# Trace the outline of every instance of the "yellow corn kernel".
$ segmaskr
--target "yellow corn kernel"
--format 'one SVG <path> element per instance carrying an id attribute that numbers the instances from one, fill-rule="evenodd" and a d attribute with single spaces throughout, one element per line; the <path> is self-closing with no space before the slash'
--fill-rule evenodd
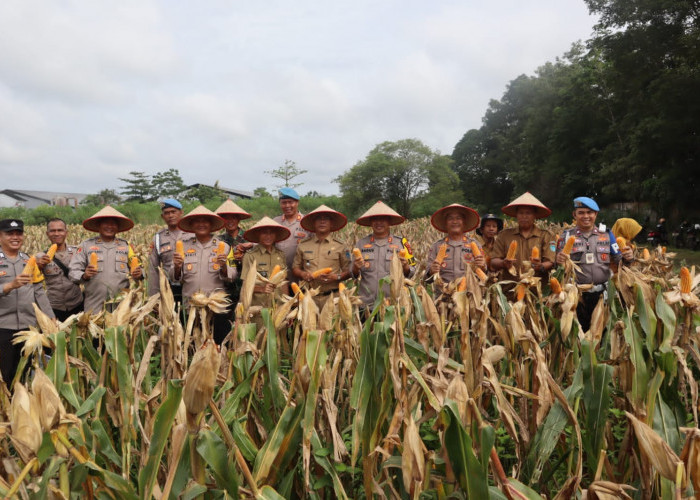
<path id="1" fill-rule="evenodd" d="M 301 291 L 300 286 L 299 288 L 298 284 L 293 282 L 292 284 L 291 282 L 291 288 L 294 295 L 298 295 L 299 300 L 303 300 L 304 295 Z"/>
<path id="2" fill-rule="evenodd" d="M 463 276 L 460 280 L 457 289 L 457 291 L 461 292 L 466 290 L 467 286 L 467 283 L 466 276 Z"/>
<path id="3" fill-rule="evenodd" d="M 550 280 L 550 287 L 553 295 L 554 294 L 558 294 L 562 292 L 562 288 L 561 285 L 557 279 L 558 278 L 552 277 Z"/>
<path id="4" fill-rule="evenodd" d="M 627 240 L 623 237 L 620 237 L 616 238 L 618 246 L 620 250 L 624 250 L 627 246 Z"/>
<path id="5" fill-rule="evenodd" d="M 569 256 L 573 248 L 575 241 L 575 236 L 570 236 L 567 240 L 563 248 L 562 253 L 568 256 Z"/>
<path id="6" fill-rule="evenodd" d="M 57 244 L 52 244 L 47 251 L 46 254 L 51 260 L 53 259 L 55 254 L 57 250 Z"/>
<path id="7" fill-rule="evenodd" d="M 340 281 L 338 288 L 339 292 L 343 292 L 346 288 L 345 284 L 341 282 Z"/>
<path id="8" fill-rule="evenodd" d="M 135 256 L 131 258 L 130 263 L 130 271 L 132 272 L 139 267 L 140 263 L 137 257 L 135 257 Z"/>
<path id="9" fill-rule="evenodd" d="M 282 270 L 280 265 L 275 265 L 271 272 L 270 277 L 273 277 Z"/>
<path id="10" fill-rule="evenodd" d="M 470 243 L 471 251 L 472 249 L 472 254 L 474 258 L 478 257 L 482 255 L 482 253 L 477 243 L 473 241 Z"/>
<path id="11" fill-rule="evenodd" d="M 33 276 L 35 268 L 36 268 L 36 260 L 35 256 L 30 256 L 21 274 L 23 274 Z"/>
<path id="12" fill-rule="evenodd" d="M 522 301 L 525 296 L 526 291 L 526 287 L 524 284 L 520 283 L 516 286 L 516 293 L 517 301 Z"/>
<path id="13" fill-rule="evenodd" d="M 216 250 L 217 255 L 220 255 L 224 253 L 225 251 L 225 242 L 221 241 L 219 241 L 218 243 L 217 252 Z"/>
<path id="14" fill-rule="evenodd" d="M 440 246 L 435 260 L 438 264 L 442 264 L 445 258 L 447 251 L 447 245 L 448 244 L 444 243 Z"/>
<path id="15" fill-rule="evenodd" d="M 686 294 L 691 293 L 692 285 L 692 280 L 689 271 L 687 267 L 682 267 L 680 271 L 680 292 Z"/>
<path id="16" fill-rule="evenodd" d="M 328 267 L 326 267 L 312 272 L 312 278 L 315 279 L 322 275 L 328 274 L 332 272 L 332 268 Z"/>
<path id="17" fill-rule="evenodd" d="M 506 260 L 515 260 L 518 246 L 517 240 L 516 242 L 515 240 L 511 242 L 506 256 Z"/>
<path id="18" fill-rule="evenodd" d="M 649 250 L 646 248 L 644 248 L 642 254 L 642 259 L 647 260 L 649 260 L 651 256 Z"/>
<path id="19" fill-rule="evenodd" d="M 92 267 L 97 267 L 98 263 L 98 257 L 97 253 L 93 252 L 91 252 L 89 258 L 89 265 L 94 266 Z"/>
<path id="20" fill-rule="evenodd" d="M 476 274 L 479 279 L 483 282 L 487 281 L 488 277 L 484 271 L 481 268 L 477 267 L 475 271 Z"/>
<path id="21" fill-rule="evenodd" d="M 352 253 L 354 258 L 357 259 L 362 259 L 362 253 L 359 248 L 353 248 Z"/>
<path id="22" fill-rule="evenodd" d="M 182 241 L 181 240 L 177 240 L 175 246 L 175 252 L 184 258 L 184 245 Z"/>
<path id="23" fill-rule="evenodd" d="M 535 261 L 540 259 L 540 251 L 538 247 L 533 247 L 531 253 L 531 261 Z"/>

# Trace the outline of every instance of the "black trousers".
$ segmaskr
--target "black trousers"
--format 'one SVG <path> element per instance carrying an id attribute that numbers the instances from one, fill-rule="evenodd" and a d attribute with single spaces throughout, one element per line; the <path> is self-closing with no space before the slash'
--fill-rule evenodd
<path id="1" fill-rule="evenodd" d="M 582 329 L 584 333 L 590 329 L 590 325 L 593 312 L 599 301 L 600 297 L 605 291 L 601 291 L 599 292 L 587 292 L 581 294 L 581 298 L 577 306 L 577 317 Z"/>
<path id="2" fill-rule="evenodd" d="M 11 385 L 21 358 L 21 350 L 24 344 L 13 345 L 12 341 L 15 333 L 22 330 L 0 329 L 0 372 L 5 383 L 10 390 L 13 390 Z"/>
<path id="3" fill-rule="evenodd" d="M 231 331 L 232 323 L 228 313 L 224 313 L 220 314 L 213 314 L 213 336 L 215 341 L 217 345 L 221 345 L 226 337 L 229 333 Z"/>
<path id="4" fill-rule="evenodd" d="M 74 314 L 77 314 L 83 311 L 83 304 L 82 302 L 77 306 L 70 310 L 66 311 L 55 309 L 53 311 L 57 319 L 61 322 L 65 321 L 69 317 Z"/>

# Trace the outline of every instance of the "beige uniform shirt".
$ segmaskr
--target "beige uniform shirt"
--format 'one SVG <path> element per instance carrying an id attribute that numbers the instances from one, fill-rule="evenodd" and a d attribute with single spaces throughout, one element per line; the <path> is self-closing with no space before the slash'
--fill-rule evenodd
<path id="1" fill-rule="evenodd" d="M 9 258 L 0 249 L 0 329 L 21 330 L 27 329 L 31 325 L 36 325 L 36 317 L 32 304 L 36 302 L 40 309 L 50 317 L 55 317 L 48 299 L 45 293 L 43 281 L 28 284 L 4 294 L 2 290 L 5 284 L 12 282 L 23 270 L 30 256 L 20 251 L 15 258 Z"/>
<path id="2" fill-rule="evenodd" d="M 97 314 L 103 309 L 105 302 L 115 297 L 124 290 L 129 288 L 129 258 L 133 254 L 133 250 L 125 239 L 117 238 L 110 242 L 105 242 L 98 237 L 94 237 L 82 242 L 71 260 L 69 270 L 69 277 L 75 284 L 84 284 L 84 310 Z M 89 280 L 83 280 L 82 277 L 89 263 L 89 254 L 95 252 L 98 257 L 98 273 Z"/>
<path id="3" fill-rule="evenodd" d="M 325 268 L 331 268 L 333 274 L 340 274 L 347 270 L 350 263 L 349 253 L 340 241 L 334 238 L 332 234 L 319 240 L 316 235 L 311 236 L 298 244 L 294 260 L 293 267 L 306 271 L 311 272 Z M 321 280 L 313 280 L 309 286 L 313 288 L 320 287 L 321 293 L 337 289 L 337 282 L 322 284 Z"/>
<path id="4" fill-rule="evenodd" d="M 286 274 L 286 261 L 284 253 L 280 250 L 273 247 L 272 251 L 268 251 L 261 245 L 257 245 L 243 255 L 242 270 L 241 276 L 245 277 L 250 267 L 255 261 L 257 272 L 262 276 L 268 278 L 275 266 L 279 265 Z M 252 304 L 267 307 L 271 306 L 271 296 L 274 294 L 258 293 L 254 293 Z M 279 299 L 281 292 L 278 286 L 274 293 L 275 299 Z"/>
<path id="5" fill-rule="evenodd" d="M 183 288 L 183 298 L 187 299 L 197 292 L 210 293 L 216 290 L 224 290 L 226 283 L 238 276 L 235 267 L 227 266 L 227 277 L 222 277 L 220 267 L 216 262 L 218 245 L 220 240 L 216 237 L 212 237 L 209 241 L 202 245 L 194 236 L 183 241 L 183 246 L 185 255 L 181 275 L 179 280 L 175 279 L 175 271 L 173 266 L 170 272 L 171 281 L 181 283 Z M 230 246 L 225 243 L 225 255 L 229 254 Z"/>
<path id="6" fill-rule="evenodd" d="M 43 273 L 45 277 L 46 289 L 46 293 L 53 309 L 60 311 L 69 311 L 80 305 L 83 300 L 83 294 L 79 286 L 69 279 L 56 262 L 58 259 L 68 270 L 73 257 L 77 251 L 77 247 L 73 246 L 66 246 L 66 250 L 56 252 L 53 259 L 43 269 Z M 37 253 L 37 258 L 42 257 L 46 252 Z"/>
<path id="7" fill-rule="evenodd" d="M 521 234 L 518 227 L 508 228 L 501 231 L 498 235 L 494 249 L 490 256 L 493 258 L 505 259 L 510 245 L 512 241 L 517 241 L 516 261 L 514 265 L 516 271 L 519 276 L 522 269 L 522 262 L 531 260 L 532 249 L 536 247 L 539 249 L 542 262 L 554 262 L 555 256 L 555 244 L 554 237 L 549 231 L 541 229 L 535 226 L 530 235 L 526 238 Z M 500 273 L 501 280 L 513 280 L 514 276 L 509 273 L 505 268 Z"/>
<path id="8" fill-rule="evenodd" d="M 403 247 L 400 236 L 390 234 L 386 239 L 376 239 L 371 235 L 361 239 L 357 242 L 356 247 L 361 250 L 364 262 L 364 267 L 360 269 L 359 274 L 361 278 L 359 285 L 359 296 L 365 306 L 372 306 L 376 299 L 379 291 L 379 280 L 389 275 L 391 267 L 391 263 L 394 253 L 401 251 Z M 388 297 L 390 293 L 390 288 L 388 284 L 383 287 L 384 296 Z M 408 277 L 412 276 L 415 272 L 415 267 L 411 266 Z M 354 267 L 351 262 L 350 268 L 351 274 Z"/>
<path id="9" fill-rule="evenodd" d="M 313 234 L 305 230 L 301 225 L 301 220 L 304 214 L 298 213 L 296 219 L 291 222 L 287 221 L 283 215 L 275 217 L 274 220 L 290 230 L 290 237 L 285 240 L 276 243 L 276 247 L 284 253 L 286 260 L 286 266 L 288 270 L 288 280 L 296 281 L 291 272 L 298 244 L 304 239 Z"/>
<path id="10" fill-rule="evenodd" d="M 446 237 L 435 242 L 430 248 L 428 254 L 428 270 L 436 258 L 441 244 L 447 244 L 447 252 L 439 271 L 439 275 L 444 282 L 450 282 L 465 275 L 466 266 L 474 260 L 470 244 L 473 240 L 465 235 L 459 240 L 452 240 Z"/>
<path id="11" fill-rule="evenodd" d="M 188 239 L 194 235 L 184 232 L 179 229 L 172 231 L 167 228 L 164 228 L 156 233 L 149 256 L 148 279 L 148 291 L 149 297 L 159 292 L 159 275 L 157 271 L 158 266 L 162 266 L 168 276 L 172 268 L 174 250 L 177 241 Z"/>

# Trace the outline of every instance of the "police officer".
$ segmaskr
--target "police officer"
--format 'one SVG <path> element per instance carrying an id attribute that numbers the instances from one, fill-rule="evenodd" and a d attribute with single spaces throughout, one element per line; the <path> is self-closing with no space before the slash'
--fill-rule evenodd
<path id="1" fill-rule="evenodd" d="M 522 271 L 524 262 L 530 262 L 537 275 L 543 278 L 554 267 L 555 249 L 555 237 L 548 230 L 539 228 L 535 224 L 535 220 L 545 218 L 551 214 L 551 210 L 544 205 L 534 196 L 527 192 L 502 208 L 503 213 L 517 219 L 518 226 L 505 229 L 499 233 L 491 258 L 490 266 L 493 270 L 500 271 L 500 279 L 507 280 L 517 278 Z M 510 245 L 514 240 L 517 244 L 517 251 L 514 259 L 506 259 Z M 531 259 L 533 247 L 539 250 L 539 258 Z M 515 271 L 516 275 L 508 274 L 510 269 Z"/>
<path id="2" fill-rule="evenodd" d="M 285 254 L 288 272 L 288 280 L 291 282 L 297 282 L 296 277 L 292 272 L 296 249 L 299 243 L 304 239 L 311 235 L 311 231 L 305 230 L 300 223 L 304 215 L 299 212 L 298 208 L 300 196 L 293 188 L 287 187 L 279 189 L 279 202 L 282 215 L 275 217 L 274 221 L 279 223 L 290 230 L 291 236 L 275 245 Z"/>
<path id="3" fill-rule="evenodd" d="M 494 214 L 490 213 L 481 217 L 479 228 L 475 229 L 478 236 L 477 241 L 482 245 L 482 249 L 486 255 L 487 265 L 494 249 L 497 236 L 503 229 L 504 224 L 503 220 Z"/>
<path id="4" fill-rule="evenodd" d="M 69 272 L 69 277 L 74 283 L 83 285 L 85 299 L 84 310 L 93 314 L 101 312 L 106 302 L 114 298 L 124 290 L 129 288 L 129 278 L 136 280 L 143 280 L 143 270 L 140 264 L 131 271 L 130 266 L 131 260 L 135 255 L 134 251 L 129 242 L 124 239 L 116 237 L 118 233 L 130 230 L 135 225 L 131 220 L 110 206 L 106 206 L 94 215 L 83 222 L 83 227 L 89 231 L 97 232 L 98 236 L 85 240 L 78 246 L 77 250 L 70 263 Z M 97 255 L 97 266 L 90 265 L 90 257 L 93 253 Z"/>
<path id="5" fill-rule="evenodd" d="M 10 387 L 20 361 L 22 345 L 14 345 L 12 341 L 15 333 L 28 329 L 30 325 L 36 325 L 36 319 L 33 303 L 37 304 L 41 310 L 51 318 L 55 317 L 43 286 L 43 278 L 40 273 L 33 279 L 32 275 L 22 273 L 29 258 L 21 249 L 24 240 L 23 221 L 18 219 L 5 219 L 0 221 L 0 372 L 6 385 Z"/>
<path id="6" fill-rule="evenodd" d="M 383 203 L 380 200 L 355 221 L 358 225 L 371 227 L 373 233 L 357 241 L 356 247 L 362 253 L 361 257 L 355 256 L 351 268 L 351 277 L 359 277 L 359 296 L 365 308 L 371 309 L 378 296 L 379 288 L 379 280 L 390 274 L 391 263 L 394 253 L 397 253 L 402 265 L 405 277 L 411 277 L 415 272 L 415 265 L 411 265 L 406 257 L 399 254 L 404 248 L 408 254 L 412 253 L 407 241 L 401 237 L 390 232 L 390 227 L 401 224 L 405 218 Z M 387 284 L 383 290 L 385 296 L 389 296 L 389 287 Z"/>
<path id="7" fill-rule="evenodd" d="M 473 263 L 486 270 L 485 258 L 483 253 L 477 257 L 473 255 L 471 245 L 472 239 L 465 234 L 479 225 L 479 215 L 474 209 L 458 204 L 452 204 L 436 211 L 431 217 L 431 225 L 442 232 L 447 233 L 446 237 L 437 241 L 430 247 L 427 258 L 428 262 L 427 277 L 433 277 L 439 274 L 440 278 L 445 282 L 450 282 L 464 275 L 467 264 Z M 436 261 L 440 248 L 445 245 L 446 253 L 442 263 Z"/>
<path id="8" fill-rule="evenodd" d="M 574 207 L 573 216 L 577 226 L 563 232 L 557 244 L 556 264 L 563 265 L 568 257 L 561 252 L 565 243 L 570 236 L 575 236 L 575 242 L 570 255 L 571 260 L 580 268 L 576 272 L 576 280 L 578 285 L 591 285 L 591 287 L 583 292 L 577 308 L 577 317 L 584 332 L 588 331 L 590 327 L 591 316 L 600 298 L 606 291 L 606 285 L 611 275 L 610 266 L 611 262 L 619 262 L 630 263 L 633 259 L 633 252 L 630 246 L 620 253 L 615 237 L 612 232 L 601 230 L 596 227 L 595 223 L 599 208 L 598 204 L 592 199 L 588 197 L 579 197 L 574 200 Z"/>
<path id="9" fill-rule="evenodd" d="M 272 271 L 276 266 L 280 266 L 280 272 L 287 274 L 285 254 L 274 245 L 278 242 L 283 241 L 290 236 L 290 232 L 287 228 L 267 217 L 263 217 L 260 221 L 244 233 L 245 240 L 258 244 L 244 254 L 242 266 L 242 277 L 246 277 L 251 265 L 255 265 L 258 273 L 265 278 L 269 278 Z M 282 287 L 275 287 L 272 283 L 255 284 L 252 305 L 271 307 L 273 298 L 279 298 L 281 293 L 288 293 L 287 285 L 284 281 Z"/>
<path id="10" fill-rule="evenodd" d="M 167 227 L 157 232 L 154 237 L 149 255 L 148 278 L 148 295 L 152 296 L 160 292 L 158 267 L 162 267 L 167 275 L 172 268 L 173 255 L 177 240 L 184 240 L 192 235 L 178 229 L 178 223 L 183 216 L 182 203 L 169 197 L 161 202 L 161 216 Z M 170 283 L 175 303 L 181 303 L 182 297 L 182 289 L 180 283 Z"/>
<path id="11" fill-rule="evenodd" d="M 313 298 L 320 308 L 330 294 L 337 291 L 339 283 L 349 277 L 349 253 L 341 242 L 330 234 L 341 229 L 347 224 L 347 219 L 343 214 L 323 205 L 301 218 L 301 227 L 307 231 L 316 233 L 298 243 L 293 265 L 293 274 L 299 279 L 306 281 L 310 288 L 320 288 L 320 294 Z M 312 272 L 330 267 L 331 271 L 314 278 Z"/>
<path id="12" fill-rule="evenodd" d="M 83 309 L 83 294 L 81 288 L 68 278 L 70 263 L 78 247 L 66 245 L 67 229 L 66 222 L 59 218 L 51 218 L 47 224 L 47 235 L 51 243 L 56 245 L 57 249 L 53 258 L 49 258 L 44 251 L 37 254 L 37 264 L 45 277 L 46 293 L 56 318 L 60 321 L 64 321 L 72 315 L 80 313 Z"/>
<path id="13" fill-rule="evenodd" d="M 200 205 L 182 218 L 179 223 L 179 227 L 182 231 L 193 233 L 193 236 L 183 241 L 184 257 L 176 252 L 173 256 L 173 266 L 170 278 L 182 284 L 183 298 L 186 306 L 193 294 L 197 292 L 208 294 L 214 291 L 225 289 L 225 284 L 237 276 L 236 268 L 227 267 L 227 261 L 231 247 L 222 241 L 218 237 L 214 237 L 212 233 L 224 227 L 224 220 L 213 212 Z M 221 344 L 230 331 L 231 325 L 227 313 L 214 314 L 214 339 L 217 344 Z M 220 240 L 223 245 L 223 252 L 218 251 Z"/>
<path id="14" fill-rule="evenodd" d="M 229 198 L 216 209 L 215 213 L 224 220 L 224 231 L 218 235 L 218 238 L 228 244 L 232 249 L 232 257 L 227 264 L 230 266 L 235 266 L 238 272 L 238 277 L 227 283 L 226 288 L 231 302 L 229 313 L 231 317 L 239 300 L 240 292 L 242 284 L 241 277 L 242 260 L 245 252 L 253 247 L 253 243 L 246 240 L 239 226 L 240 221 L 252 217 L 249 213 L 244 210 L 231 200 Z"/>

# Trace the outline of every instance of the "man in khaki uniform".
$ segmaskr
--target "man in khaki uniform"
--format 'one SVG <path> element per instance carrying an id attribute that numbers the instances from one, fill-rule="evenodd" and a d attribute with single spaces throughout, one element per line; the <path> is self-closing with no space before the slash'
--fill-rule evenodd
<path id="1" fill-rule="evenodd" d="M 230 252 L 230 246 L 211 234 L 221 229 L 225 225 L 223 219 L 205 207 L 200 205 L 180 220 L 179 227 L 182 231 L 193 233 L 193 236 L 183 241 L 184 256 L 176 252 L 173 256 L 173 266 L 170 276 L 171 280 L 181 283 L 184 302 L 186 307 L 193 294 L 197 292 L 208 294 L 217 290 L 225 290 L 225 285 L 237 276 L 237 270 L 227 265 L 227 259 Z M 231 325 L 227 313 L 214 314 L 213 332 L 215 343 L 221 344 L 230 331 Z M 223 243 L 223 251 L 219 252 L 219 243 Z"/>
<path id="2" fill-rule="evenodd" d="M 13 338 L 15 333 L 36 325 L 36 318 L 33 306 L 34 301 L 48 317 L 55 318 L 43 286 L 43 277 L 39 272 L 34 276 L 22 273 L 29 258 L 21 249 L 24 240 L 23 221 L 18 219 L 5 219 L 0 222 L 0 372 L 6 385 L 10 388 L 21 357 L 22 344 L 13 344 Z"/>
<path id="3" fill-rule="evenodd" d="M 57 248 L 53 258 L 49 258 L 44 251 L 37 254 L 37 264 L 45 277 L 46 293 L 54 313 L 59 321 L 64 321 L 73 314 L 77 314 L 83 310 L 83 293 L 79 286 L 68 278 L 70 263 L 78 247 L 66 245 L 67 229 L 66 222 L 59 218 L 55 218 L 48 221 L 47 226 L 47 235 L 52 244 L 56 244 Z"/>
<path id="4" fill-rule="evenodd" d="M 229 198 L 216 209 L 215 213 L 224 220 L 224 232 L 216 236 L 232 247 L 232 251 L 228 263 L 229 267 L 235 267 L 238 272 L 238 277 L 225 285 L 228 292 L 231 303 L 229 310 L 229 314 L 232 320 L 234 311 L 239 299 L 242 284 L 241 277 L 242 260 L 245 252 L 252 248 L 253 244 L 245 239 L 239 224 L 241 220 L 248 219 L 252 216 L 231 200 Z"/>
<path id="5" fill-rule="evenodd" d="M 151 296 L 160 292 L 158 267 L 162 267 L 166 274 L 169 274 L 172 267 L 173 255 L 177 240 L 183 240 L 193 235 L 183 232 L 178 228 L 178 224 L 183 215 L 182 204 L 178 201 L 174 199 L 164 199 L 161 203 L 161 217 L 168 227 L 157 232 L 154 237 L 149 255 L 148 278 L 148 295 Z M 175 302 L 180 303 L 182 299 L 182 287 L 177 283 L 170 283 Z"/>
<path id="6" fill-rule="evenodd" d="M 465 234 L 479 225 L 479 215 L 474 209 L 458 204 L 452 204 L 436 211 L 431 217 L 431 225 L 442 232 L 447 233 L 446 237 L 435 242 L 430 248 L 428 254 L 428 267 L 426 276 L 431 277 L 439 275 L 443 282 L 447 283 L 464 276 L 468 264 L 474 264 L 486 270 L 485 258 L 483 253 L 477 257 L 473 255 L 471 244 L 474 240 Z M 442 246 L 445 250 L 445 255 L 441 264 L 437 258 Z"/>
<path id="7" fill-rule="evenodd" d="M 242 267 L 242 278 L 246 277 L 250 266 L 255 264 L 257 272 L 263 277 L 270 278 L 276 266 L 280 266 L 280 272 L 287 274 L 285 254 L 275 246 L 276 243 L 282 241 L 290 236 L 290 231 L 278 223 L 267 217 L 263 217 L 259 222 L 244 233 L 245 240 L 258 244 L 244 255 Z M 252 304 L 270 308 L 273 299 L 279 299 L 281 293 L 288 293 L 286 282 L 282 287 L 276 287 L 270 283 L 262 285 L 255 285 Z"/>
<path id="8" fill-rule="evenodd" d="M 307 282 L 310 288 L 320 288 L 320 293 L 316 299 L 318 306 L 322 305 L 328 295 L 338 290 L 338 284 L 349 277 L 349 266 L 350 262 L 349 253 L 341 242 L 330 234 L 341 229 L 347 224 L 347 218 L 342 214 L 324 205 L 322 205 L 301 219 L 302 228 L 315 234 L 301 241 L 297 247 L 293 265 L 293 274 L 298 278 Z M 325 268 L 330 268 L 330 272 L 326 273 L 314 278 L 311 273 Z"/>
<path id="9" fill-rule="evenodd" d="M 287 187 L 279 189 L 279 201 L 282 215 L 275 217 L 274 221 L 279 223 L 285 227 L 290 231 L 291 236 L 275 245 L 285 254 L 288 272 L 288 280 L 295 283 L 297 278 L 293 275 L 292 270 L 298 244 L 304 239 L 311 235 L 311 231 L 307 231 L 302 227 L 301 222 L 303 215 L 299 212 L 298 208 L 300 196 L 293 188 Z"/>
<path id="10" fill-rule="evenodd" d="M 537 276 L 545 277 L 554 265 L 555 257 L 555 238 L 549 231 L 538 228 L 535 224 L 535 220 L 548 217 L 552 212 L 530 193 L 526 192 L 508 205 L 502 208 L 503 213 L 517 219 L 518 227 L 504 229 L 498 234 L 491 260 L 491 267 L 496 271 L 500 271 L 500 280 L 516 280 L 523 271 L 523 263 L 529 261 Z M 517 241 L 517 250 L 515 259 L 505 259 L 512 241 Z M 539 259 L 532 259 L 532 248 L 537 248 L 539 252 Z M 507 271 L 512 267 L 516 271 L 515 276 Z"/>
<path id="11" fill-rule="evenodd" d="M 131 220 L 110 206 L 107 206 L 83 222 L 83 228 L 100 234 L 96 237 L 90 238 L 81 243 L 70 263 L 69 272 L 69 277 L 74 283 L 84 285 L 84 293 L 85 297 L 84 310 L 93 314 L 97 314 L 102 311 L 106 301 L 113 299 L 124 290 L 129 288 L 129 278 L 136 280 L 143 280 L 143 270 L 140 264 L 131 271 L 130 264 L 135 254 L 129 242 L 116 236 L 116 234 L 130 230 L 135 224 Z M 91 265 L 89 260 L 92 253 L 97 254 L 97 266 Z"/>
<path id="12" fill-rule="evenodd" d="M 410 265 L 406 257 L 399 254 L 404 248 L 410 254 L 410 247 L 403 243 L 403 238 L 390 232 L 390 227 L 401 224 L 405 218 L 383 203 L 379 201 L 355 221 L 358 225 L 371 227 L 374 232 L 356 242 L 356 246 L 361 252 L 361 257 L 354 256 L 351 272 L 352 277 L 359 277 L 359 296 L 365 308 L 372 308 L 379 292 L 379 280 L 390 274 L 391 264 L 394 253 L 398 253 L 401 261 L 405 277 L 411 277 L 415 272 L 415 266 Z M 385 285 L 383 291 L 385 297 L 389 295 L 389 285 Z"/>

